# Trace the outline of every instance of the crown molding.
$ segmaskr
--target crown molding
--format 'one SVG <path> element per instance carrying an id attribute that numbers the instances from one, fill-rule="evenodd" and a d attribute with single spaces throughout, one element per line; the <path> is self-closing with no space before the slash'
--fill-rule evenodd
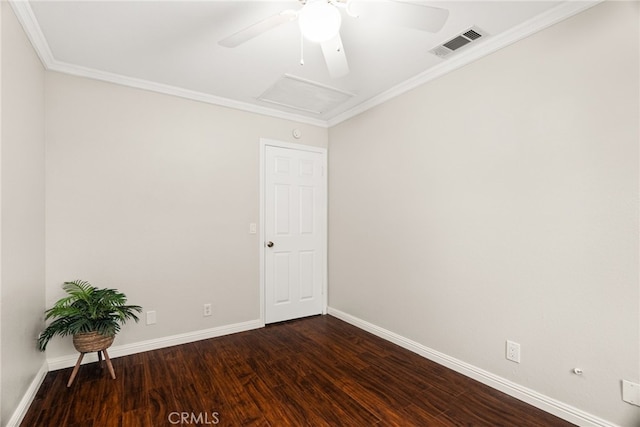
<path id="1" fill-rule="evenodd" d="M 49 64 L 53 63 L 54 59 L 53 55 L 47 42 L 28 1 L 24 0 L 9 0 L 9 3 L 13 10 L 18 20 L 22 26 L 34 49 L 43 64 L 47 69 Z"/>
<path id="2" fill-rule="evenodd" d="M 59 61 L 55 59 L 30 5 L 27 0 L 8 0 L 10 4 L 42 63 L 46 69 L 80 77 L 88 78 L 174 96 L 253 113 L 325 128 L 328 126 L 326 120 L 318 119 L 239 101 L 169 85 L 80 66 Z"/>
<path id="3" fill-rule="evenodd" d="M 596 5 L 604 0 L 569 0 L 533 18 L 502 33 L 490 36 L 478 45 L 458 54 L 453 55 L 439 64 L 427 70 L 360 104 L 353 108 L 333 117 L 328 120 L 328 126 L 332 127 L 400 95 L 451 72 L 507 46 Z"/>
<path id="4" fill-rule="evenodd" d="M 318 119 L 204 93 L 164 84 L 61 62 L 55 59 L 27 0 L 8 0 L 41 61 L 47 70 L 98 80 L 169 95 L 277 118 L 327 128 L 332 127 L 383 103 L 507 46 L 596 5 L 604 0 L 569 0 L 505 32 L 492 36 L 485 41 L 465 51 L 446 59 L 441 63 L 348 110 L 326 120 Z"/>
<path id="5" fill-rule="evenodd" d="M 47 70 L 54 71 L 75 76 L 88 78 L 149 91 L 178 97 L 210 104 L 240 110 L 246 112 L 269 116 L 277 118 L 326 128 L 328 126 L 326 121 L 286 112 L 226 98 L 147 80 L 130 77 L 53 60 L 52 62 L 46 65 Z"/>

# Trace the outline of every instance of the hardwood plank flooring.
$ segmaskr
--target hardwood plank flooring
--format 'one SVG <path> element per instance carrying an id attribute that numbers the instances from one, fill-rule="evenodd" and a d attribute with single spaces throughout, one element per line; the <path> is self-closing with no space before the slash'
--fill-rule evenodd
<path id="1" fill-rule="evenodd" d="M 252 426 L 493 426 L 536 426 L 563 427 L 571 424 L 330 316 L 317 316 L 268 326 L 260 329 L 113 359 L 117 377 L 114 381 L 106 369 L 100 369 L 97 363 L 83 365 L 72 387 L 65 387 L 72 368 L 48 373 L 21 425 L 25 427 L 41 426 L 124 427 L 189 425 Z"/>

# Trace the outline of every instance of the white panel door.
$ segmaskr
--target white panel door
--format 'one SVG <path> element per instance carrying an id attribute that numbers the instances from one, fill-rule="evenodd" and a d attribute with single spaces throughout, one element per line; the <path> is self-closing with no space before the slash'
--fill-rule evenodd
<path id="1" fill-rule="evenodd" d="M 324 311 L 325 299 L 323 292 L 326 267 L 325 255 L 326 249 L 326 181 L 324 174 L 325 154 L 321 152 L 309 151 L 271 146 L 267 145 L 265 149 L 264 201 L 265 205 L 264 221 L 265 255 L 264 271 L 265 277 L 265 322 L 270 323 L 319 314 Z"/>

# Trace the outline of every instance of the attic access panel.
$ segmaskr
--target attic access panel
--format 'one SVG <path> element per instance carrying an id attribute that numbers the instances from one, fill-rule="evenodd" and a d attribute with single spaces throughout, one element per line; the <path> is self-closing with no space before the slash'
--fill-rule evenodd
<path id="1" fill-rule="evenodd" d="M 320 115 L 333 109 L 355 96 L 354 94 L 297 77 L 285 73 L 277 82 L 261 95 L 258 98 L 258 100 L 269 103 L 294 109 L 296 110 Z"/>

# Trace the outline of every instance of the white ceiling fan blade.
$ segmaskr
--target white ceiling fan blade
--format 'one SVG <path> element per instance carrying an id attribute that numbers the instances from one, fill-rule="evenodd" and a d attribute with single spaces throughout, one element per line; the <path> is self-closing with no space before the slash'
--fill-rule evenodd
<path id="1" fill-rule="evenodd" d="M 258 22 L 219 41 L 218 44 L 224 47 L 233 48 L 274 28 L 280 25 L 293 20 L 297 17 L 297 12 L 292 10 L 287 10 Z"/>
<path id="2" fill-rule="evenodd" d="M 389 24 L 411 28 L 434 33 L 439 31 L 444 26 L 449 14 L 449 10 L 445 9 L 413 3 L 408 3 L 400 1 L 353 0 L 348 1 L 348 12 L 364 20 L 378 24 Z"/>
<path id="3" fill-rule="evenodd" d="M 321 44 L 322 51 L 330 74 L 332 78 L 338 78 L 347 75 L 349 71 L 348 63 L 341 38 L 338 33 L 335 37 Z"/>

